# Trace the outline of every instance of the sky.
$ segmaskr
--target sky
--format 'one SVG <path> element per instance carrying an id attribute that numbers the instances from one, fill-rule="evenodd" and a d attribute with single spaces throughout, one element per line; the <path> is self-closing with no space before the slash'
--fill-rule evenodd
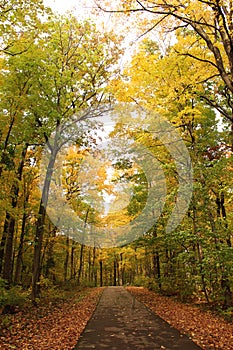
<path id="1" fill-rule="evenodd" d="M 68 11 L 68 12 L 72 12 L 73 14 L 79 18 L 92 18 L 97 25 L 101 23 L 101 28 L 103 28 L 103 24 L 108 27 L 110 26 L 111 19 L 110 21 L 111 15 L 108 13 L 101 12 L 101 16 L 99 12 L 98 15 L 92 13 L 93 9 L 96 8 L 95 0 L 44 0 L 45 5 L 50 7 L 55 12 L 59 12 L 57 13 L 63 14 Z"/>
<path id="2" fill-rule="evenodd" d="M 67 11 L 72 11 L 76 12 L 81 10 L 85 11 L 88 10 L 88 6 L 90 8 L 95 5 L 93 0 L 89 0 L 85 1 L 81 0 L 44 0 L 44 4 L 47 6 L 51 7 L 54 11 L 56 11 L 60 13 L 63 13 Z M 85 10 L 84 8 L 85 6 Z"/>
<path id="3" fill-rule="evenodd" d="M 114 14 L 108 13 L 104 13 L 103 11 L 99 11 L 97 14 L 93 13 L 93 9 L 97 9 L 96 5 L 95 0 L 44 0 L 44 5 L 51 7 L 53 11 L 58 13 L 63 14 L 68 11 L 72 13 L 79 18 L 83 18 L 84 17 L 88 18 L 92 18 L 95 23 L 104 29 L 111 29 L 115 30 L 118 34 L 127 33 L 127 37 L 132 43 L 139 36 L 134 25 L 131 26 L 131 21 L 130 17 L 125 20 L 120 20 L 119 16 L 115 17 Z"/>
<path id="4" fill-rule="evenodd" d="M 125 58 L 129 57 L 130 53 L 132 50 L 132 45 L 134 41 L 137 36 L 134 29 L 130 34 L 128 25 L 129 19 L 120 23 L 119 22 L 119 18 L 115 19 L 113 14 L 108 13 L 104 13 L 102 10 L 97 13 L 93 13 L 93 9 L 97 8 L 94 0 L 44 0 L 44 4 L 49 7 L 55 12 L 62 14 L 66 13 L 67 11 L 73 13 L 76 17 L 81 19 L 86 18 L 90 18 L 96 23 L 98 30 L 114 30 L 118 34 L 127 33 L 127 38 L 125 48 Z M 127 26 L 127 29 L 124 27 Z"/>

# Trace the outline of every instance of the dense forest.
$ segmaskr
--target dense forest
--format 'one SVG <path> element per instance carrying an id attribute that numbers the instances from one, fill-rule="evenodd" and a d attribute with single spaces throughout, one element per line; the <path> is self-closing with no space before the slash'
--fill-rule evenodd
<path id="1" fill-rule="evenodd" d="M 138 34 L 137 43 L 123 67 L 121 63 L 125 47 L 129 42 L 127 29 L 118 34 L 112 29 L 104 32 L 94 20 L 77 18 L 71 14 L 56 15 L 39 0 L 2 0 L 0 4 L 1 57 L 0 62 L 0 270 L 1 306 L 17 303 L 19 298 L 25 295 L 36 304 L 45 289 L 85 286 L 129 285 L 144 286 L 170 296 L 176 296 L 182 300 L 198 299 L 225 309 L 232 307 L 233 275 L 232 218 L 233 200 L 232 180 L 233 156 L 233 5 L 231 0 L 195 1 L 123 1 L 110 4 L 106 1 L 97 1 L 98 7 L 92 18 L 98 18 L 109 11 L 121 28 L 123 21 L 134 27 Z M 111 130 L 107 132 L 104 123 L 105 117 L 112 118 Z"/>

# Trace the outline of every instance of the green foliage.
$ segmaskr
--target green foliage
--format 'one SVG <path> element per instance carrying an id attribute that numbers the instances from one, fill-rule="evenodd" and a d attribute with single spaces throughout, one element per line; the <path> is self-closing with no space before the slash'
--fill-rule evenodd
<path id="1" fill-rule="evenodd" d="M 90 288 L 95 287 L 95 281 L 82 280 L 80 286 L 80 287 L 85 288 Z"/>
<path id="2" fill-rule="evenodd" d="M 224 317 L 224 318 L 227 322 L 231 322 L 232 324 L 233 320 L 233 307 L 229 307 L 231 308 L 227 308 L 226 310 L 222 310 L 221 308 L 218 309 L 218 313 L 222 316 Z"/>
<path id="3" fill-rule="evenodd" d="M 139 287 L 146 287 L 146 286 L 148 282 L 148 278 L 144 276 L 139 276 L 135 277 L 135 278 L 133 282 L 133 285 Z"/>
<path id="4" fill-rule="evenodd" d="M 1 278 L 0 279 L 0 308 L 4 308 L 3 309 L 6 313 L 9 307 L 9 310 L 14 309 L 14 307 L 19 307 L 23 305 L 28 299 L 29 295 L 27 291 L 25 291 L 19 286 L 14 286 L 10 288 L 7 287 L 7 282 Z"/>

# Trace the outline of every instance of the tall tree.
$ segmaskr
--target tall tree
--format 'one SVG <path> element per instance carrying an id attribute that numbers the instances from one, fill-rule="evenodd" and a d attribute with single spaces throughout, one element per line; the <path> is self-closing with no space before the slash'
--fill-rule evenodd
<path id="1" fill-rule="evenodd" d="M 46 38 L 41 38 L 38 44 L 42 49 L 42 58 L 40 63 L 37 68 L 38 76 L 38 86 L 40 90 L 38 101 L 33 98 L 31 109 L 35 116 L 39 127 L 45 131 L 44 135 L 48 145 L 50 153 L 43 186 L 36 227 L 32 285 L 33 301 L 38 296 L 39 290 L 39 282 L 41 266 L 41 253 L 49 190 L 54 166 L 58 152 L 64 144 L 64 139 L 61 143 L 61 134 L 69 139 L 72 128 L 75 127 L 75 123 L 79 122 L 79 132 L 76 136 L 76 143 L 79 143 L 82 137 L 82 126 L 81 121 L 101 113 L 101 106 L 105 101 L 104 86 L 111 73 L 110 68 L 117 60 L 119 51 L 114 44 L 114 39 L 110 44 L 110 37 L 99 33 L 92 24 L 87 21 L 80 23 L 73 17 L 66 18 L 52 19 L 47 25 Z M 51 131 L 53 131 L 53 141 L 49 141 L 48 137 Z"/>
<path id="2" fill-rule="evenodd" d="M 148 13 L 148 21 L 143 17 L 143 23 L 147 22 L 144 33 L 152 32 L 155 29 L 162 26 L 164 32 L 168 32 L 174 31 L 174 38 L 182 28 L 188 29 L 191 37 L 193 37 L 189 45 L 179 51 L 179 55 L 184 55 L 205 64 L 210 73 L 205 79 L 206 84 L 211 83 L 214 78 L 220 81 L 216 87 L 215 93 L 211 96 L 204 94 L 202 96 L 210 105 L 214 107 L 230 122 L 231 128 L 231 147 L 233 143 L 233 108 L 232 104 L 233 84 L 233 45 L 232 0 L 218 1 L 220 0 L 206 1 L 199 0 L 191 1 L 164 1 L 160 2 L 149 0 L 127 0 L 122 3 L 120 2 L 115 5 L 108 8 L 104 1 L 99 1 L 100 8 L 108 12 L 115 12 L 128 14 L 141 13 Z M 193 51 L 193 39 L 196 45 L 203 50 Z M 140 23 L 140 17 L 137 17 L 138 23 Z M 212 69 L 215 71 L 213 76 Z"/>

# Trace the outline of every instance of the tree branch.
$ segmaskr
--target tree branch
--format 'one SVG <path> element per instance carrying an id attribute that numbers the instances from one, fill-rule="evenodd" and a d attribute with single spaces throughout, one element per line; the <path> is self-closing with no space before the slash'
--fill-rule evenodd
<path id="1" fill-rule="evenodd" d="M 232 116 L 230 116 L 228 112 L 222 107 L 206 96 L 204 95 L 199 95 L 200 97 L 201 98 L 208 102 L 208 104 L 217 110 L 218 110 L 218 112 L 224 116 L 229 120 L 232 122 L 233 120 Z"/>
<path id="2" fill-rule="evenodd" d="M 145 32 L 139 36 L 136 40 L 138 40 L 142 37 L 149 33 L 150 32 L 160 24 L 164 19 L 168 17 L 168 15 L 163 16 L 159 21 L 158 21 L 150 28 Z"/>
<path id="3" fill-rule="evenodd" d="M 210 64 L 216 68 L 218 69 L 217 65 L 213 62 L 206 59 L 203 59 L 199 57 L 193 55 L 189 53 L 183 53 L 183 54 L 176 51 L 178 55 L 179 54 L 181 56 L 187 56 L 199 61 Z"/>

